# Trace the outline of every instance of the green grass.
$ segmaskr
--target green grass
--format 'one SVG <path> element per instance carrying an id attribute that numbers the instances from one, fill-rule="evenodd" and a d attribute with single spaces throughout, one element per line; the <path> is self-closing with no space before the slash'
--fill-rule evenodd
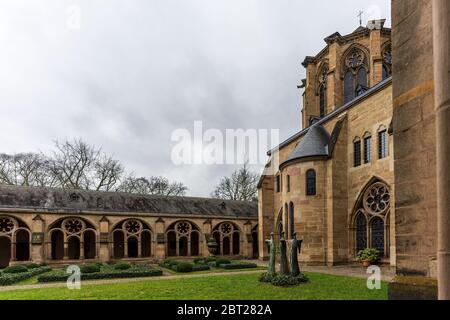
<path id="1" fill-rule="evenodd" d="M 48 288 L 0 292 L 0 300 L 15 299 L 33 300 L 70 299 L 101 299 L 128 300 L 132 299 L 143 300 L 185 300 L 189 299 L 200 300 L 238 300 L 242 299 L 259 300 L 339 300 L 343 299 L 362 300 L 382 300 L 387 299 L 387 284 L 383 282 L 381 290 L 368 290 L 366 286 L 366 280 L 350 277 L 329 275 L 314 273 L 307 273 L 311 283 L 301 285 L 296 287 L 286 288 L 275 287 L 269 284 L 259 283 L 258 278 L 259 274 L 227 275 L 179 279 L 156 279 L 149 281 L 96 285 L 82 285 L 81 290 L 69 290 L 65 288 Z"/>

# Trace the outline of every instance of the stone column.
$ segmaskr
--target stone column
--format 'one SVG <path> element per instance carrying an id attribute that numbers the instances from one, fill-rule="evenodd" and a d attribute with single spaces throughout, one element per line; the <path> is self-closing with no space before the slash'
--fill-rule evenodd
<path id="1" fill-rule="evenodd" d="M 64 241 L 64 253 L 63 260 L 69 260 L 69 253 L 68 242 L 66 241 Z"/>
<path id="2" fill-rule="evenodd" d="M 125 236 L 124 234 L 124 258 L 128 258 L 128 240 Z"/>
<path id="3" fill-rule="evenodd" d="M 138 241 L 138 258 L 141 258 L 142 256 L 142 243 L 140 239 Z"/>
<path id="4" fill-rule="evenodd" d="M 80 260 L 84 260 L 85 259 L 84 252 L 84 242 L 82 241 L 80 241 Z"/>
<path id="5" fill-rule="evenodd" d="M 16 242 L 14 241 L 15 242 L 11 242 L 10 253 L 10 261 L 12 262 L 16 261 Z"/>
<path id="6" fill-rule="evenodd" d="M 438 281 L 439 299 L 444 300 L 450 300 L 450 188 L 450 142 L 449 138 L 450 134 L 450 2 L 447 0 L 433 0 L 434 69 L 435 96 L 437 144 L 437 183 L 438 205 Z"/>

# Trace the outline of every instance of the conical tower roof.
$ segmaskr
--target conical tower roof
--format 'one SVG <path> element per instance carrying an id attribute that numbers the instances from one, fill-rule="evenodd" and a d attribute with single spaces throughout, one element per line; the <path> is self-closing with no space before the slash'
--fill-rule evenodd
<path id="1" fill-rule="evenodd" d="M 331 139 L 330 136 L 324 127 L 319 125 L 312 125 L 309 129 L 305 136 L 302 140 L 296 147 L 287 159 L 285 163 L 290 161 L 313 157 L 329 157 L 329 147 Z"/>

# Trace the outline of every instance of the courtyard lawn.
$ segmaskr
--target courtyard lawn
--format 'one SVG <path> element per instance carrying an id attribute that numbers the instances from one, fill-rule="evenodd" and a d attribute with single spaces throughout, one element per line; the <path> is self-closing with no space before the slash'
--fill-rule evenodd
<path id="1" fill-rule="evenodd" d="M 310 300 L 382 300 L 387 299 L 387 284 L 383 281 L 381 290 L 368 290 L 366 286 L 366 280 L 350 277 L 329 275 L 314 273 L 307 273 L 311 282 L 295 287 L 287 288 L 275 287 L 258 281 L 259 274 L 242 274 L 198 277 L 194 278 L 166 279 L 160 278 L 147 281 L 96 285 L 85 285 L 79 290 L 69 290 L 65 288 L 49 288 L 18 290 L 0 292 L 0 300 L 14 299 L 35 300 L 64 299 L 76 299 L 85 300 L 89 299 L 120 300 L 220 300 Z"/>

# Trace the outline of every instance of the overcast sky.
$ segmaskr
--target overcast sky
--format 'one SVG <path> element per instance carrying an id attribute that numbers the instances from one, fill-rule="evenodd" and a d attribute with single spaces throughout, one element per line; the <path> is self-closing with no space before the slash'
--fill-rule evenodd
<path id="1" fill-rule="evenodd" d="M 172 132 L 180 127 L 193 131 L 194 120 L 202 120 L 204 128 L 280 129 L 281 139 L 286 138 L 300 129 L 300 92 L 296 86 L 305 75 L 301 63 L 306 55 L 316 55 L 325 45 L 322 39 L 338 30 L 342 34 L 350 33 L 359 26 L 357 15 L 359 10 L 364 10 L 364 26 L 369 18 L 387 18 L 390 27 L 390 0 L 188 0 L 1 0 L 0 5 L 0 152 L 9 153 L 50 150 L 54 140 L 81 138 L 120 159 L 128 170 L 140 176 L 161 175 L 187 184 L 190 195 L 207 196 L 222 176 L 230 174 L 237 167 L 224 165 L 192 165 L 176 166 L 171 162 Z M 80 8 L 80 29 L 73 19 Z"/>

